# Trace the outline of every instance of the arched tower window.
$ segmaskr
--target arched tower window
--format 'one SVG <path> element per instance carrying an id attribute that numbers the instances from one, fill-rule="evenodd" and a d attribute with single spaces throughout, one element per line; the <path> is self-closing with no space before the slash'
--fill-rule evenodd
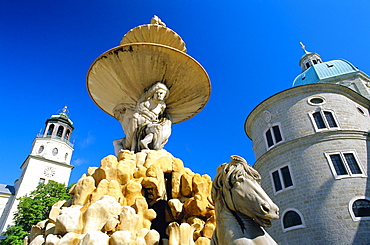
<path id="1" fill-rule="evenodd" d="M 349 211 L 353 221 L 366 220 L 370 220 L 370 199 L 366 197 L 362 196 L 360 197 L 356 197 L 351 200 L 349 204 Z"/>
<path id="2" fill-rule="evenodd" d="M 282 216 L 282 222 L 283 230 L 284 232 L 295 229 L 301 228 L 305 228 L 304 221 L 302 216 L 299 212 L 298 210 L 294 209 L 287 209 L 289 210 L 285 210 Z"/>
<path id="3" fill-rule="evenodd" d="M 54 124 L 50 124 L 47 132 L 47 135 L 52 135 L 55 125 Z"/>
<path id="4" fill-rule="evenodd" d="M 67 129 L 65 136 L 64 136 L 66 140 L 69 140 L 71 131 L 69 130 L 71 129 Z"/>
<path id="5" fill-rule="evenodd" d="M 361 199 L 357 200 L 353 203 L 352 208 L 355 216 L 358 217 L 370 217 L 370 201 L 369 201 L 365 199 Z"/>
<path id="6" fill-rule="evenodd" d="M 63 126 L 59 126 L 58 128 L 57 135 L 58 137 L 62 137 L 64 129 L 64 127 Z"/>

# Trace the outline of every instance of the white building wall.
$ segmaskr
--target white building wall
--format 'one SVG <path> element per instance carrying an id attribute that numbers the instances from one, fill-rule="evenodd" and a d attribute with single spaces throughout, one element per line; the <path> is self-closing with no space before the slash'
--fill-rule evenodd
<path id="1" fill-rule="evenodd" d="M 41 179 L 44 179 L 46 184 L 50 180 L 67 185 L 69 181 L 71 171 L 73 167 L 70 165 L 70 161 L 73 149 L 70 145 L 57 139 L 45 138 L 36 138 L 34 142 L 34 146 L 31 153 L 21 167 L 22 169 L 21 175 L 15 184 L 16 193 L 8 203 L 7 209 L 9 212 L 2 214 L 0 221 L 0 232 L 5 231 L 8 226 L 13 224 L 14 213 L 16 212 L 19 201 L 16 199 L 30 193 L 31 191 L 35 190 Z M 38 148 L 42 145 L 44 146 L 44 150 L 40 153 Z M 55 148 L 59 149 L 57 154 L 53 154 L 53 149 Z M 66 153 L 68 153 L 68 157 L 64 158 Z"/>
<path id="2" fill-rule="evenodd" d="M 2 214 L 8 201 L 11 196 L 10 194 L 6 194 L 0 193 L 0 214 Z"/>

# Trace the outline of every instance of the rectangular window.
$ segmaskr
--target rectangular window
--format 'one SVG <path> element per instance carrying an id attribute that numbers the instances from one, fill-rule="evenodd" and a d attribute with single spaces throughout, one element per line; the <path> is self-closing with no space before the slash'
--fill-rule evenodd
<path id="1" fill-rule="evenodd" d="M 266 133 L 266 138 L 268 146 L 269 147 L 273 146 L 274 144 L 271 132 L 270 128 Z"/>
<path id="2" fill-rule="evenodd" d="M 314 119 L 317 127 L 319 129 L 326 128 L 324 121 L 320 113 L 321 112 L 317 112 L 313 114 Z"/>
<path id="3" fill-rule="evenodd" d="M 271 172 L 271 176 L 273 185 L 274 191 L 275 194 L 279 193 L 279 192 L 294 188 L 293 180 L 290 171 L 289 165 L 286 165 L 276 170 Z"/>
<path id="4" fill-rule="evenodd" d="M 336 155 L 330 155 L 330 158 L 337 174 L 338 175 L 346 175 L 348 174 L 346 170 L 343 162 L 339 154 L 334 154 Z"/>
<path id="5" fill-rule="evenodd" d="M 265 138 L 267 146 L 267 148 L 269 148 L 282 141 L 283 141 L 283 138 L 280 129 L 279 125 L 275 125 L 271 127 L 265 132 Z"/>
<path id="6" fill-rule="evenodd" d="M 276 171 L 272 173 L 273 180 L 274 184 L 275 192 L 277 192 L 281 190 L 282 190 L 283 187 L 282 186 L 280 178 L 279 173 L 280 172 Z"/>
<path id="7" fill-rule="evenodd" d="M 284 185 L 285 187 L 289 187 L 293 185 L 293 184 L 290 173 L 288 166 L 281 168 L 281 171 L 283 179 Z"/>
<path id="8" fill-rule="evenodd" d="M 336 128 L 338 127 L 338 125 L 332 112 L 328 111 L 320 111 L 318 112 L 314 112 L 312 115 L 313 120 L 317 130 L 325 129 Z"/>
<path id="9" fill-rule="evenodd" d="M 366 176 L 364 173 L 362 166 L 358 160 L 357 159 L 354 152 L 337 152 L 333 153 L 325 153 L 326 156 L 330 164 L 332 171 L 336 178 L 349 177 L 359 177 Z"/>
<path id="10" fill-rule="evenodd" d="M 282 139 L 282 138 L 279 127 L 280 126 L 276 125 L 272 127 L 275 138 L 275 143 L 277 143 L 283 140 Z"/>
<path id="11" fill-rule="evenodd" d="M 362 174 L 362 173 L 358 164 L 356 161 L 356 160 L 353 154 L 351 153 L 346 153 L 344 154 L 343 154 L 346 161 L 352 174 Z"/>
<path id="12" fill-rule="evenodd" d="M 333 116 L 331 112 L 325 111 L 324 114 L 327 121 L 329 127 L 337 127 L 337 125 Z"/>

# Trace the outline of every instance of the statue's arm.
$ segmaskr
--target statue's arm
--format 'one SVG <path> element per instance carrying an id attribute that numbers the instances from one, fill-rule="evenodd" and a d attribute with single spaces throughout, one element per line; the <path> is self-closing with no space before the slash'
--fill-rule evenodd
<path id="1" fill-rule="evenodd" d="M 115 117 L 118 121 L 122 121 L 126 110 L 126 105 L 122 104 L 120 104 L 114 107 L 113 111 L 114 119 Z"/>
<path id="2" fill-rule="evenodd" d="M 148 101 L 143 102 L 139 103 L 138 110 L 139 113 L 146 118 L 152 121 L 158 120 L 157 119 L 157 115 L 149 109 L 150 102 Z"/>

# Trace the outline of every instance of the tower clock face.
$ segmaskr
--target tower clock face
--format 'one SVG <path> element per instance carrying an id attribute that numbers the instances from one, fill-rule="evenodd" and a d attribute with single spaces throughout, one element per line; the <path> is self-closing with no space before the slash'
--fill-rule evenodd
<path id="1" fill-rule="evenodd" d="M 46 167 L 44 171 L 44 175 L 49 178 L 55 175 L 55 169 L 51 167 Z"/>
<path id="2" fill-rule="evenodd" d="M 56 148 L 54 148 L 52 152 L 52 153 L 54 156 L 58 154 L 58 149 Z"/>

